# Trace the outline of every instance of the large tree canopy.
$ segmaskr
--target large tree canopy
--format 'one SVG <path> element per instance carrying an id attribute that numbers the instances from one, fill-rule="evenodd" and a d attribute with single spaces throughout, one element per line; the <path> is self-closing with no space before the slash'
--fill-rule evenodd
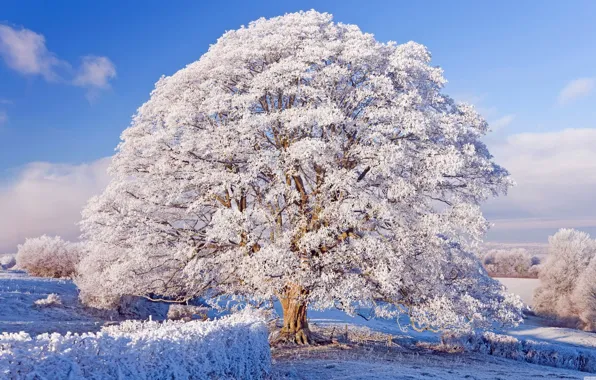
<path id="1" fill-rule="evenodd" d="M 520 304 L 487 275 L 470 251 L 488 227 L 479 209 L 479 202 L 505 191 L 511 184 L 507 171 L 495 164 L 480 138 L 488 131 L 487 123 L 468 105 L 457 103 L 441 91 L 445 82 L 441 69 L 430 65 L 430 54 L 424 46 L 411 42 L 405 44 L 381 43 L 355 26 L 332 22 L 332 15 L 310 11 L 254 21 L 247 27 L 225 33 L 200 59 L 170 77 L 162 77 L 127 129 L 111 166 L 113 181 L 102 195 L 91 200 L 84 213 L 83 229 L 92 251 L 82 264 L 83 275 L 78 281 L 85 301 L 101 305 L 123 294 L 166 296 L 182 300 L 209 291 L 258 299 L 280 298 L 290 319 L 299 320 L 306 304 L 316 308 L 338 307 L 352 313 L 357 306 L 372 307 L 379 316 L 407 312 L 416 326 L 423 328 L 455 328 L 472 324 L 518 321 Z"/>

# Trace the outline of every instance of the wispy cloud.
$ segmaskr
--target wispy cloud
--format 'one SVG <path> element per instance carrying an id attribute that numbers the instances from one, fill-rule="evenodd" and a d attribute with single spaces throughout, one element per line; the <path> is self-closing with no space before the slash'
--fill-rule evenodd
<path id="1" fill-rule="evenodd" d="M 97 91 L 100 89 L 106 89 L 110 88 L 110 80 L 116 77 L 116 68 L 109 58 L 105 57 L 91 56 L 86 56 L 82 58 L 82 63 L 73 81 L 74 85 L 86 88 L 88 89 L 87 96 L 90 101 L 97 96 Z"/>
<path id="2" fill-rule="evenodd" d="M 0 104 L 5 105 L 10 105 L 14 103 L 9 99 L 4 98 L 0 98 Z"/>
<path id="3" fill-rule="evenodd" d="M 6 111 L 0 110 L 0 126 L 7 122 L 8 118 Z"/>
<path id="4" fill-rule="evenodd" d="M 596 78 L 581 78 L 570 81 L 561 91 L 558 96 L 558 102 L 561 106 L 569 103 L 579 98 L 589 95 L 594 89 L 596 85 Z"/>
<path id="5" fill-rule="evenodd" d="M 48 81 L 57 81 L 59 78 L 57 71 L 60 67 L 69 66 L 66 62 L 60 60 L 51 52 L 47 49 L 44 36 L 27 29 L 22 29 L 18 30 L 6 25 L 0 25 L 0 54 L 8 67 L 24 75 L 40 75 Z"/>
<path id="6" fill-rule="evenodd" d="M 15 251 L 16 245 L 22 243 L 25 238 L 37 236 L 45 233 L 62 236 L 67 239 L 77 239 L 79 235 L 79 229 L 76 222 L 80 221 L 82 208 L 90 197 L 101 192 L 110 180 L 106 170 L 111 158 L 105 158 L 86 164 L 75 165 L 40 162 L 30 163 L 19 171 L 14 179 L 10 183 L 0 184 L 0 249 L 0 253 Z"/>
<path id="7" fill-rule="evenodd" d="M 489 122 L 489 125 L 493 131 L 501 130 L 501 129 L 505 128 L 511 124 L 515 118 L 515 114 L 510 114 L 501 117 L 493 121 Z"/>
<path id="8" fill-rule="evenodd" d="M 109 81 L 116 77 L 116 67 L 108 57 L 89 55 L 83 57 L 80 66 L 74 70 L 71 64 L 61 59 L 46 47 L 46 40 L 44 36 L 28 29 L 22 28 L 18 29 L 7 25 L 0 24 L 0 56 L 9 68 L 23 75 L 30 76 L 40 76 L 49 82 L 58 82 L 86 88 L 95 94 L 100 90 L 110 88 Z"/>
<path id="9" fill-rule="evenodd" d="M 594 202 L 594 191 L 596 185 L 596 128 L 566 129 L 560 131 L 537 133 L 522 133 L 509 136 L 506 140 L 489 147 L 495 158 L 496 162 L 508 169 L 518 185 L 511 189 L 507 196 L 491 200 L 484 207 L 485 212 L 490 221 L 498 221 L 496 228 L 515 229 L 577 227 L 596 226 L 596 202 Z"/>
<path id="10" fill-rule="evenodd" d="M 114 65 L 107 57 L 89 56 L 82 57 L 82 64 L 74 80 L 74 84 L 80 86 L 84 87 L 93 86 L 91 87 L 105 88 L 109 87 L 109 79 L 116 77 L 116 70 Z"/>

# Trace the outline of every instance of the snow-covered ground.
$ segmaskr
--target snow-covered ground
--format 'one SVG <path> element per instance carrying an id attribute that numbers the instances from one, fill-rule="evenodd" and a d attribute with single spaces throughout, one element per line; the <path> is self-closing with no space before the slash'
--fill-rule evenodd
<path id="1" fill-rule="evenodd" d="M 337 310 L 317 311 L 313 310 L 309 312 L 311 325 L 331 329 L 336 335 L 343 334 L 347 327 L 351 341 L 357 341 L 358 330 L 392 335 L 393 343 L 404 350 L 384 350 L 366 348 L 350 349 L 338 347 L 330 348 L 328 352 L 321 352 L 314 349 L 300 350 L 288 353 L 274 351 L 274 377 L 294 379 L 415 379 L 430 378 L 446 379 L 473 378 L 480 379 L 575 378 L 580 379 L 589 374 L 582 372 L 541 366 L 475 353 L 453 353 L 425 350 L 419 345 L 438 343 L 440 338 L 434 333 L 417 333 L 406 329 L 407 321 L 396 322 L 385 320 L 366 320 L 360 317 L 350 317 Z M 90 314 L 77 303 L 77 290 L 71 281 L 35 278 L 18 271 L 0 271 L 0 333 L 24 331 L 33 335 L 46 332 L 75 332 L 98 331 L 106 321 Z M 503 332 L 521 339 L 530 339 L 596 351 L 596 335 L 576 330 L 548 327 L 542 319 L 532 316 L 522 326 Z M 63 305 L 51 306 L 35 306 L 35 302 L 53 293 L 58 294 Z M 527 280 L 513 279 L 515 284 L 525 284 Z M 523 285 L 517 289 L 525 289 Z"/>
<path id="2" fill-rule="evenodd" d="M 564 379 L 583 379 L 590 374 L 569 370 L 540 366 L 486 355 L 470 353 L 437 354 L 429 352 L 425 353 L 411 352 L 345 352 L 341 351 L 327 357 L 317 352 L 313 354 L 303 354 L 289 358 L 274 359 L 274 378 L 283 379 L 319 380 L 328 379 L 407 379 L 411 380 L 426 379 L 440 379 L 447 380 L 464 379 L 489 380 Z"/>
<path id="3" fill-rule="evenodd" d="M 60 333 L 98 331 L 105 321 L 99 319 L 91 315 L 80 307 L 77 300 L 78 294 L 76 286 L 70 280 L 63 280 L 29 277 L 25 272 L 17 271 L 0 271 L 0 332 L 14 332 L 25 331 L 31 334 L 38 334 L 46 332 L 56 332 Z M 38 306 L 34 302 L 46 298 L 51 294 L 58 294 L 63 304 L 59 307 L 51 306 Z"/>
<path id="4" fill-rule="evenodd" d="M 596 350 L 596 333 L 590 333 L 575 329 L 549 326 L 547 322 L 542 318 L 530 316 L 526 318 L 523 324 L 515 328 L 509 329 L 505 332 L 520 339 L 530 339 L 540 341 L 544 341 L 557 344 L 564 344 L 570 346 L 591 348 Z"/>
<path id="5" fill-rule="evenodd" d="M 579 330 L 567 328 L 561 328 L 549 326 L 547 321 L 541 318 L 530 316 L 525 319 L 524 324 L 516 328 L 507 330 L 506 333 L 521 339 L 530 339 L 568 345 L 583 347 L 592 347 L 596 349 L 596 334 L 592 333 L 587 333 Z M 509 291 L 520 296 L 523 301 L 530 307 L 533 303 L 533 293 L 540 283 L 540 279 L 512 278 L 496 278 L 506 286 Z"/>

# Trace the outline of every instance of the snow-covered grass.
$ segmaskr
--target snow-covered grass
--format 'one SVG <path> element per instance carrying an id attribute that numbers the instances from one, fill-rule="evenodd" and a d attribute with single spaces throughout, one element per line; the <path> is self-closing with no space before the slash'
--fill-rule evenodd
<path id="1" fill-rule="evenodd" d="M 337 348 L 333 353 L 323 354 L 317 351 L 310 353 L 301 352 L 289 357 L 274 358 L 273 373 L 275 379 L 302 380 L 355 379 L 382 380 L 396 379 L 421 380 L 435 379 L 450 380 L 470 379 L 479 380 L 487 380 L 558 379 L 585 379 L 586 373 L 558 368 L 547 367 L 475 353 L 448 353 L 416 351 L 412 352 L 394 352 L 388 349 L 372 351 L 364 349 L 347 349 Z"/>
<path id="2" fill-rule="evenodd" d="M 360 317 L 351 317 L 338 310 L 315 311 L 309 310 L 310 325 L 328 337 L 332 334 L 341 343 L 347 328 L 350 347 L 334 348 L 336 354 L 328 355 L 311 348 L 306 351 L 299 349 L 282 356 L 274 351 L 273 375 L 280 378 L 305 379 L 351 378 L 355 379 L 428 378 L 426 374 L 445 379 L 457 379 L 469 376 L 479 379 L 511 378 L 516 379 L 539 377 L 550 378 L 583 378 L 586 373 L 565 369 L 549 367 L 473 352 L 442 353 L 435 350 L 416 350 L 416 346 L 435 347 L 440 346 L 440 336 L 431 332 L 419 333 L 404 329 L 407 324 L 406 318 L 399 321 L 378 319 L 367 321 Z M 30 277 L 23 272 L 13 271 L 0 271 L 0 332 L 18 332 L 23 330 L 30 334 L 32 342 L 36 341 L 35 334 L 47 332 L 60 332 L 64 338 L 66 331 L 82 333 L 99 331 L 106 320 L 90 315 L 77 302 L 77 290 L 71 281 Z M 521 340 L 532 340 L 551 343 L 552 347 L 564 352 L 570 349 L 596 351 L 596 334 L 576 330 L 548 327 L 542 318 L 532 317 L 519 327 L 498 332 L 500 334 L 513 336 Z M 60 307 L 40 307 L 35 305 L 36 301 L 46 299 L 53 292 L 63 300 Z M 385 347 L 389 336 L 394 348 L 398 346 L 406 349 L 397 353 Z M 110 328 L 106 328 L 101 334 L 109 334 Z M 89 341 L 95 341 L 98 334 L 86 334 L 96 336 Z M 87 342 L 79 336 L 77 342 Z M 523 278 L 514 280 L 524 282 Z"/>
<path id="3" fill-rule="evenodd" d="M 25 331 L 33 335 L 48 332 L 57 332 L 61 333 L 98 331 L 105 320 L 92 315 L 80 305 L 77 298 L 78 292 L 72 281 L 44 278 L 30 277 L 25 272 L 17 271 L 0 271 L 0 332 L 16 332 Z M 61 307 L 40 307 L 35 304 L 38 300 L 46 299 L 51 294 L 57 294 L 60 298 L 62 303 Z"/>
<path id="4" fill-rule="evenodd" d="M 508 329 L 503 332 L 509 335 L 514 336 L 520 339 L 527 339 L 547 342 L 559 345 L 566 345 L 578 347 L 585 347 L 596 350 L 596 333 L 591 333 L 576 329 L 552 326 L 552 320 L 547 320 L 543 318 L 532 316 L 527 316 L 523 324 L 515 328 Z"/>
<path id="5" fill-rule="evenodd" d="M 155 322 L 128 321 L 116 326 L 105 327 L 98 333 L 74 334 L 43 334 L 33 338 L 28 333 L 0 334 L 0 378 L 7 379 L 35 378 L 52 379 L 86 378 L 101 379 L 205 379 L 218 378 L 241 379 L 259 379 L 269 375 L 271 362 L 267 327 L 256 313 L 245 312 L 209 322 L 195 321 L 186 323 L 177 321 Z"/>
<path id="6" fill-rule="evenodd" d="M 495 361 L 486 357 L 487 354 L 525 362 L 521 364 L 500 360 L 498 365 L 493 365 L 493 378 L 487 374 L 487 370 L 477 365 L 473 368 L 454 370 L 452 375 L 438 376 L 442 378 L 462 378 L 469 376 L 484 379 L 499 378 L 498 374 L 511 373 L 513 378 L 529 378 L 539 373 L 538 368 L 553 374 L 552 378 L 568 377 L 573 378 L 583 378 L 579 371 L 587 371 L 594 372 L 593 365 L 596 352 L 596 334 L 571 329 L 551 327 L 540 317 L 528 317 L 524 323 L 517 327 L 498 331 L 495 335 L 501 339 L 517 341 L 522 349 L 516 354 L 507 355 L 498 350 L 483 349 L 472 345 L 458 345 L 466 351 L 451 355 L 448 360 L 463 360 L 462 357 L 475 357 L 474 362 L 481 360 Z M 377 339 L 376 346 L 385 344 L 390 336 L 392 342 L 403 347 L 410 347 L 421 344 L 427 347 L 437 347 L 441 345 L 441 337 L 437 334 L 429 332 L 416 332 L 404 329 L 409 321 L 403 319 L 398 322 L 390 320 L 376 319 L 367 321 L 359 317 L 350 317 L 337 310 L 309 311 L 311 325 L 323 327 L 326 331 L 322 334 L 329 338 L 331 330 L 336 338 L 347 333 L 349 341 L 359 343 L 367 340 L 370 348 L 371 338 Z M 317 379 L 322 378 L 343 378 L 340 374 L 348 374 L 350 370 L 344 370 L 334 357 L 330 364 L 315 357 L 309 357 L 306 366 L 320 366 L 317 376 L 294 377 L 289 375 L 289 378 Z M 362 377 L 353 378 L 378 378 L 362 376 L 369 370 L 380 371 L 375 373 L 380 379 L 389 378 L 390 371 L 396 371 L 396 365 L 384 363 L 370 363 L 368 359 L 360 358 L 362 366 L 359 370 L 353 357 L 350 371 L 359 371 Z M 412 365 L 409 361 L 399 359 L 401 372 L 402 365 Z M 437 372 L 424 367 L 424 371 L 436 376 Z M 549 367 L 565 368 L 565 370 L 545 369 Z M 444 365 L 451 367 L 452 363 L 445 361 Z M 333 366 L 334 370 L 326 369 L 326 365 Z M 569 377 L 574 371 L 577 377 Z M 379 338 L 379 333 L 386 336 Z M 429 355 L 437 354 L 429 351 Z M 297 366 L 302 369 L 302 363 Z M 512 368 L 510 373 L 508 367 Z"/>

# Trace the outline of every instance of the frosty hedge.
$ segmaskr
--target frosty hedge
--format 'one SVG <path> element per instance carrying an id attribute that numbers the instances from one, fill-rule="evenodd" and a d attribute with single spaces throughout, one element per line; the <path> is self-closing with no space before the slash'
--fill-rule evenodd
<path id="1" fill-rule="evenodd" d="M 553 344 L 539 341 L 518 339 L 512 336 L 502 335 L 491 332 L 485 332 L 481 333 L 469 334 L 458 337 L 453 337 L 445 339 L 449 343 L 467 350 L 540 365 L 576 370 L 585 372 L 596 373 L 596 351 L 592 349 L 588 349 L 570 346 Z"/>
<path id="2" fill-rule="evenodd" d="M 245 378 L 257 379 L 265 377 L 270 372 L 270 352 L 266 325 L 253 313 L 241 313 L 215 321 L 186 323 L 171 321 L 162 323 L 152 322 L 127 321 L 118 326 L 104 327 L 99 333 L 73 334 L 44 334 L 34 337 L 22 332 L 14 334 L 4 333 L 0 335 L 0 378 L 5 379 L 39 378 L 48 379 L 88 378 L 93 379 L 168 379 Z"/>

